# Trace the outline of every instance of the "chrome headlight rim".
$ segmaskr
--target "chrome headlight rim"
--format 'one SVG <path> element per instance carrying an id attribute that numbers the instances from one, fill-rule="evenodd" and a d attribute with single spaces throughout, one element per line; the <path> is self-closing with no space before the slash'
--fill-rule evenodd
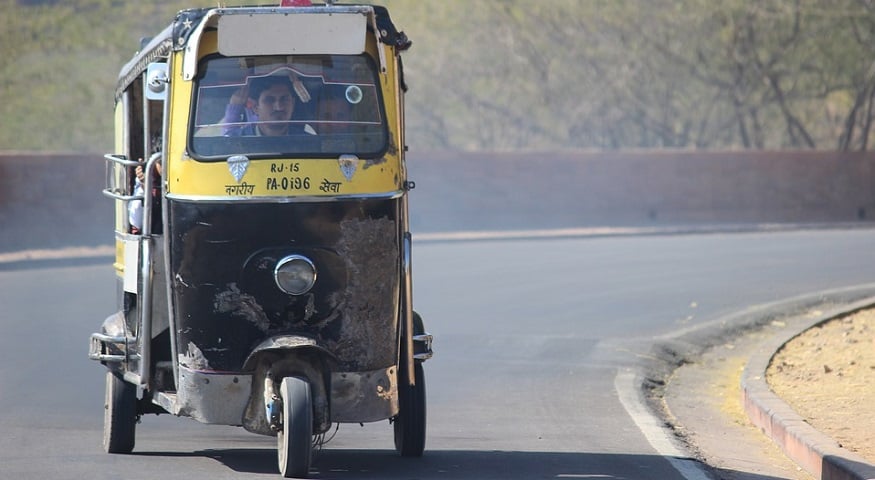
<path id="1" fill-rule="evenodd" d="M 278 261 L 274 270 L 274 279 L 277 286 L 281 291 L 291 295 L 302 295 L 310 291 L 314 285 L 317 277 L 317 271 L 314 263 L 308 257 L 298 254 L 284 256 L 280 261 Z M 281 279 L 290 274 L 296 276 L 290 281 Z M 299 285 L 295 285 L 291 282 L 299 283 Z"/>

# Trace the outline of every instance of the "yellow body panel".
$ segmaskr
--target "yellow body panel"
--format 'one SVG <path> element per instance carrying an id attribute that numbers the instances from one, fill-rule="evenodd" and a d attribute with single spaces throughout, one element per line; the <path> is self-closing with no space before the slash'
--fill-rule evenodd
<path id="1" fill-rule="evenodd" d="M 240 182 L 235 181 L 226 162 L 201 163 L 184 157 L 176 161 L 170 160 L 168 192 L 172 197 L 217 197 L 240 198 L 264 197 L 360 195 L 394 193 L 401 190 L 398 162 L 386 160 L 378 166 L 361 159 L 353 161 L 355 171 L 350 180 L 346 179 L 337 160 L 323 159 L 299 159 L 253 160 Z"/>
<path id="2" fill-rule="evenodd" d="M 124 142 L 125 122 L 125 109 L 124 102 L 116 102 L 115 108 L 114 123 L 115 132 L 114 147 L 114 152 L 122 152 L 126 151 L 126 146 Z M 127 214 L 127 202 L 116 200 L 114 201 L 115 225 L 116 232 L 124 232 L 127 224 L 126 218 Z M 115 254 L 114 267 L 118 275 L 122 276 L 124 272 L 125 244 L 123 240 L 116 234 L 115 243 Z M 116 176 L 125 175 L 119 165 L 113 165 L 111 174 Z"/>

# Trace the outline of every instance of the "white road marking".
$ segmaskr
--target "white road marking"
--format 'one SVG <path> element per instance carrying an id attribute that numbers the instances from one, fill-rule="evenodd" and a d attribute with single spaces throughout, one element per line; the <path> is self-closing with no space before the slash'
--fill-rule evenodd
<path id="1" fill-rule="evenodd" d="M 702 468 L 697 461 L 691 459 L 674 444 L 663 427 L 661 420 L 656 417 L 645 407 L 640 395 L 640 380 L 633 372 L 626 370 L 621 370 L 615 378 L 615 389 L 622 405 L 653 448 L 662 456 L 687 480 L 713 480 Z"/>

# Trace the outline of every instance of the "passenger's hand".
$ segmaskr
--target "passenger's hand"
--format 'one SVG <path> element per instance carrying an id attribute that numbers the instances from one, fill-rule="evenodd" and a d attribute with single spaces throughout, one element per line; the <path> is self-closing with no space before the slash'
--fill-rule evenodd
<path id="1" fill-rule="evenodd" d="M 249 95 L 249 85 L 245 85 L 233 93 L 230 99 L 229 103 L 233 105 L 243 105 L 247 102 Z"/>
<path id="2" fill-rule="evenodd" d="M 142 164 L 135 167 L 135 173 L 137 180 L 141 183 L 143 183 L 145 179 L 144 169 Z M 162 172 L 162 168 L 160 163 L 155 163 L 154 168 L 158 176 L 161 176 Z"/>

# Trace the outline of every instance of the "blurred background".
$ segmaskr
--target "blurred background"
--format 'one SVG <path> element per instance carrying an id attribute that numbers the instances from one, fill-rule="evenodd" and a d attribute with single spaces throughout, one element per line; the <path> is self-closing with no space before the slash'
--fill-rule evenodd
<path id="1" fill-rule="evenodd" d="M 705 223 L 870 221 L 874 214 L 872 149 L 875 90 L 875 4 L 869 0 L 586 0 L 375 0 L 389 7 L 394 22 L 414 43 L 403 59 L 408 86 L 407 125 L 411 174 L 418 187 L 411 198 L 415 207 L 413 225 L 419 231 L 443 230 Z M 0 0 L 0 119 L 0 151 L 7 153 L 0 162 L 0 250 L 20 250 L 25 226 L 45 229 L 41 236 L 26 236 L 29 244 L 102 243 L 89 228 L 77 234 L 67 227 L 74 212 L 49 213 L 76 203 L 93 220 L 110 208 L 108 200 L 90 208 L 102 185 L 102 154 L 112 150 L 113 93 L 119 70 L 137 50 L 141 39 L 162 30 L 182 8 L 217 5 L 217 1 Z M 47 154 L 66 154 L 63 171 L 47 173 L 59 160 Z M 60 197 L 51 205 L 42 190 Z M 60 224 L 69 234 L 55 239 Z M 71 195 L 88 195 L 87 199 L 70 202 Z"/>
<path id="2" fill-rule="evenodd" d="M 629 148 L 868 150 L 870 142 L 875 91 L 875 3 L 868 0 L 728 0 L 715 3 L 707 0 L 489 0 L 467 1 L 378 0 L 372 3 L 388 5 L 395 23 L 413 39 L 413 48 L 404 58 L 410 92 L 408 100 L 408 132 L 411 144 L 421 149 L 484 150 L 624 149 Z M 113 90 L 119 69 L 137 51 L 140 39 L 162 30 L 181 8 L 218 5 L 216 1 L 24 0 L 0 0 L 3 14 L 0 24 L 0 118 L 0 150 L 103 152 L 111 146 Z"/>

